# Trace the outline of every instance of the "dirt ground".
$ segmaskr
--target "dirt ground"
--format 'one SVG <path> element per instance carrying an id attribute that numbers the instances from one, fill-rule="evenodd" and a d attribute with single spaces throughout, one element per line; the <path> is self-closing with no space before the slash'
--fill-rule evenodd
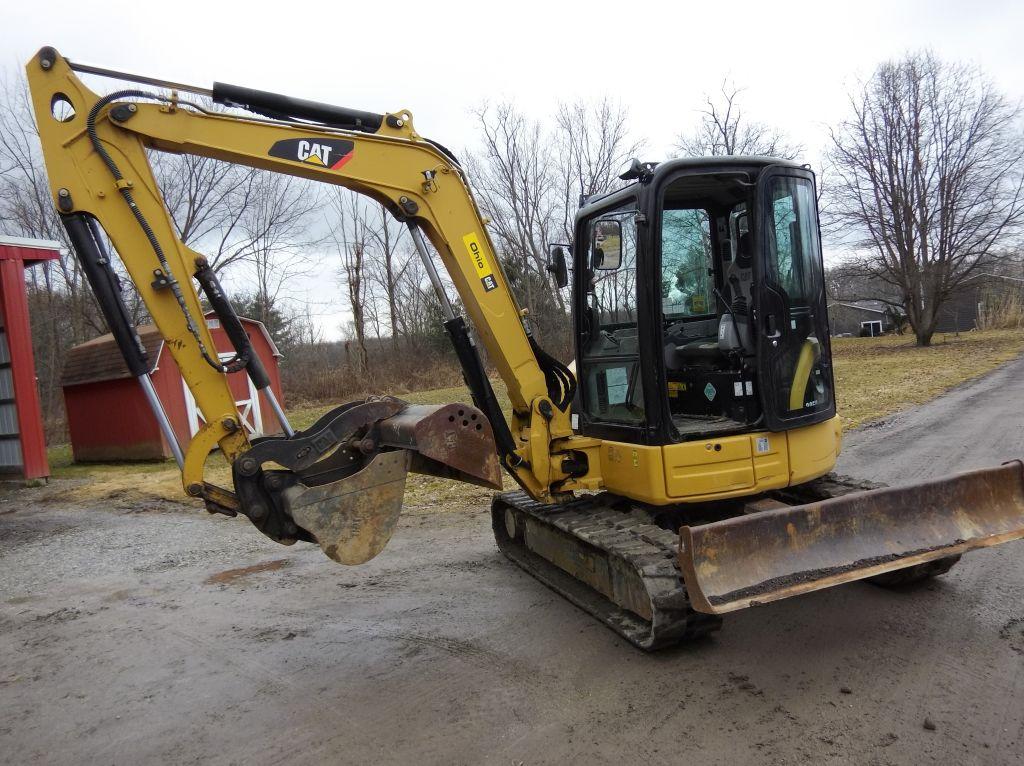
<path id="1" fill-rule="evenodd" d="M 893 592 L 852 584 L 727 616 L 722 632 L 695 645 L 645 656 L 501 558 L 491 540 L 486 507 L 477 501 L 451 513 L 410 512 L 385 554 L 360 569 L 335 566 L 309 545 L 285 549 L 262 538 L 241 521 L 212 517 L 169 502 L 128 500 L 73 506 L 65 482 L 0 497 L 0 760 L 7 763 L 422 764 L 686 763 L 729 764 L 1024 764 L 1024 542 L 970 554 L 947 577 L 911 591 Z M 840 469 L 895 484 L 1024 455 L 1024 359 L 931 403 L 850 435 Z"/>

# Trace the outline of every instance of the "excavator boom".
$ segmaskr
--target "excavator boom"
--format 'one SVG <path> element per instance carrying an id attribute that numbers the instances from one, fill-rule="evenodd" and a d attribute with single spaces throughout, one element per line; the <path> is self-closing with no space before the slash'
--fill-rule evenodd
<path id="1" fill-rule="evenodd" d="M 365 416 L 357 422 L 350 411 L 341 420 L 349 430 L 317 434 L 317 426 L 300 435 L 285 434 L 321 459 L 343 447 L 342 438 L 362 442 L 347 464 L 334 456 L 332 479 L 370 464 L 378 449 L 405 449 L 418 455 L 409 465 L 500 487 L 495 458 L 532 495 L 547 499 L 587 484 L 562 470 L 563 458 L 594 445 L 593 440 L 575 439 L 569 424 L 570 376 L 539 352 L 500 269 L 482 217 L 469 192 L 461 167 L 449 151 L 417 135 L 408 110 L 382 116 L 219 83 L 210 90 L 172 83 L 170 93 L 130 88 L 99 97 L 84 85 L 75 70 L 162 85 L 159 80 L 74 64 L 46 47 L 28 64 L 28 78 L 55 202 L 129 368 L 145 384 L 141 348 L 128 321 L 104 243 L 109 238 L 168 345 L 207 422 L 180 455 L 184 489 L 214 510 L 246 513 L 254 502 L 261 516 L 253 521 L 279 539 L 290 540 L 288 513 L 271 513 L 268 505 L 284 510 L 284 499 L 266 496 L 280 490 L 263 486 L 240 493 L 208 484 L 202 474 L 208 453 L 217 446 L 233 464 L 245 453 L 250 466 L 264 447 L 254 450 L 239 423 L 225 373 L 246 372 L 260 390 L 273 394 L 209 262 L 178 239 L 151 170 L 146 152 L 190 153 L 341 186 L 375 199 L 407 226 L 435 286 L 475 404 L 443 424 L 435 418 L 410 426 L 413 409 L 398 407 L 406 434 L 419 434 L 419 442 L 394 447 L 374 438 L 382 419 L 366 419 L 380 404 L 356 410 Z M 430 240 L 461 298 L 478 337 L 505 382 L 514 411 L 510 428 L 497 404 L 465 321 L 453 312 L 425 240 Z M 238 350 L 235 359 L 225 364 L 216 359 L 193 281 L 197 281 Z M 438 452 L 425 459 L 422 443 L 449 445 L 465 466 L 468 455 L 478 464 L 470 470 L 453 469 Z M 243 108 L 261 117 L 216 112 L 190 101 L 186 90 L 233 108 Z M 261 462 L 253 476 L 266 479 Z M 169 429 L 164 436 L 177 448 Z M 428 421 L 436 432 L 425 434 Z"/>

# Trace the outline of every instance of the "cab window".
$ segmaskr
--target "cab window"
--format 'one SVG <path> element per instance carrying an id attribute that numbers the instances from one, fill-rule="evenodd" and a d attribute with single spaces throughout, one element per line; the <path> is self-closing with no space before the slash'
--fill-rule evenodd
<path id="1" fill-rule="evenodd" d="M 773 383 L 776 411 L 784 417 L 800 416 L 830 408 L 833 403 L 830 375 L 827 370 L 828 360 L 827 329 L 823 298 L 824 291 L 814 189 L 811 181 L 805 178 L 779 175 L 771 178 L 767 185 L 769 210 L 766 231 L 766 272 L 772 285 L 768 287 L 776 297 L 780 307 L 773 313 L 779 335 L 770 347 L 769 362 Z"/>
<path id="2" fill-rule="evenodd" d="M 645 416 L 640 374 L 637 299 L 636 203 L 631 203 L 597 215 L 586 224 L 587 294 L 582 330 L 580 379 L 585 412 L 590 420 L 623 424 L 639 424 L 644 422 Z"/>

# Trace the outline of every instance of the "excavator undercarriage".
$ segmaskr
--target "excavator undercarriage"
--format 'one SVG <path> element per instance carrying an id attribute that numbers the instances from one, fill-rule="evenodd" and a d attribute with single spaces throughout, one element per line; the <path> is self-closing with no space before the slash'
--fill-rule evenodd
<path id="1" fill-rule="evenodd" d="M 831 474 L 800 486 L 737 502 L 710 504 L 683 509 L 651 508 L 605 493 L 558 505 L 536 503 L 521 492 L 498 494 L 492 504 L 492 525 L 499 548 L 512 561 L 643 650 L 652 650 L 705 635 L 721 627 L 720 614 L 863 578 L 882 587 L 903 586 L 948 572 L 966 551 L 1024 537 L 1019 523 L 1024 514 L 1024 466 L 1016 460 L 998 469 L 972 472 L 907 488 L 894 488 Z"/>

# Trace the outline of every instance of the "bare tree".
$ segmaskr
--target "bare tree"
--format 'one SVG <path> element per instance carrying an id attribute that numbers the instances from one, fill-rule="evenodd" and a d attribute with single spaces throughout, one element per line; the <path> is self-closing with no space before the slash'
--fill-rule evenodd
<path id="1" fill-rule="evenodd" d="M 557 113 L 558 145 L 558 167 L 560 174 L 563 237 L 568 241 L 573 237 L 572 227 L 576 211 L 582 199 L 589 196 L 610 191 L 621 185 L 618 175 L 627 161 L 637 156 L 643 149 L 643 142 L 633 139 L 630 134 L 628 109 L 605 98 L 593 104 L 582 102 L 560 105 Z"/>
<path id="2" fill-rule="evenodd" d="M 59 380 L 67 348 L 106 331 L 77 260 L 72 255 L 66 233 L 55 208 L 44 166 L 38 131 L 27 86 L 22 77 L 3 74 L 0 78 L 0 233 L 18 236 L 58 241 L 65 247 L 56 261 L 45 261 L 27 271 L 34 349 L 43 410 L 48 426 L 60 420 L 63 411 Z M 133 290 L 126 290 L 129 307 L 138 316 L 143 315 L 141 303 Z"/>
<path id="3" fill-rule="evenodd" d="M 184 243 L 205 254 L 215 269 L 220 272 L 235 263 L 249 259 L 254 244 L 243 224 L 253 207 L 261 204 L 257 193 L 265 189 L 265 183 L 260 182 L 261 171 L 200 156 L 151 152 L 149 157 L 158 183 L 178 236 Z"/>
<path id="4" fill-rule="evenodd" d="M 373 299 L 369 284 L 367 251 L 371 240 L 371 228 L 367 221 L 366 205 L 357 194 L 340 188 L 334 190 L 331 206 L 336 224 L 332 231 L 332 237 L 341 261 L 342 276 L 346 285 L 352 319 L 352 334 L 356 343 L 354 359 L 350 356 L 356 375 L 365 375 L 368 368 L 368 353 L 366 339 L 367 308 Z"/>
<path id="5" fill-rule="evenodd" d="M 559 353 L 567 353 L 571 346 L 566 302 L 562 292 L 555 288 L 546 269 L 549 245 L 571 239 L 574 218 L 582 197 L 611 190 L 620 185 L 617 175 L 622 166 L 641 149 L 642 143 L 630 137 L 627 110 L 607 98 L 592 104 L 581 102 L 560 105 L 553 127 L 547 131 L 509 104 L 477 109 L 483 151 L 471 158 L 470 167 L 483 211 L 491 220 L 490 228 L 513 290 L 529 312 L 537 333 Z"/>
<path id="6" fill-rule="evenodd" d="M 430 309 L 437 300 L 436 295 L 427 281 L 423 266 L 417 259 L 410 259 L 396 282 L 396 299 L 397 323 L 404 328 L 407 338 L 420 339 L 436 331 L 434 312 Z"/>
<path id="7" fill-rule="evenodd" d="M 403 247 L 406 229 L 395 220 L 383 205 L 373 204 L 367 212 L 368 231 L 372 244 L 370 276 L 377 284 L 382 295 L 387 314 L 388 327 L 393 347 L 397 347 L 400 338 L 408 338 L 408 326 L 402 313 L 399 309 L 400 284 L 413 259 L 412 254 L 407 247 Z"/>
<path id="8" fill-rule="evenodd" d="M 732 155 L 745 156 L 767 156 L 793 160 L 803 152 L 803 146 L 791 142 L 782 132 L 763 123 L 747 119 L 739 103 L 739 99 L 742 89 L 724 79 L 719 92 L 716 96 L 705 94 L 705 108 L 700 111 L 700 122 L 692 133 L 678 135 L 675 147 L 681 156 L 695 157 Z"/>
<path id="9" fill-rule="evenodd" d="M 886 315 L 890 318 L 897 333 L 902 335 L 906 323 L 902 297 L 897 289 L 890 284 L 876 278 L 871 269 L 857 259 L 826 268 L 824 275 L 824 281 L 827 299 L 830 305 L 838 303 L 854 303 L 864 301 L 870 301 L 882 306 Z"/>
<path id="10" fill-rule="evenodd" d="M 491 228 L 511 279 L 515 282 L 522 301 L 532 316 L 537 317 L 541 306 L 551 298 L 552 291 L 546 287 L 545 269 L 547 248 L 559 217 L 556 205 L 554 163 L 551 141 L 543 132 L 539 123 L 529 119 L 505 102 L 492 109 L 486 105 L 477 110 L 476 114 L 483 142 L 483 152 L 478 156 L 471 157 L 470 166 L 484 212 L 491 220 Z"/>
<path id="11" fill-rule="evenodd" d="M 1024 144 L 1017 126 L 1022 111 L 1004 98 L 977 68 L 942 62 L 927 52 L 881 65 L 859 91 L 850 95 L 851 116 L 831 132 L 830 160 L 834 170 L 829 215 L 847 232 L 852 243 L 868 251 L 862 262 L 867 272 L 897 288 L 919 345 L 930 345 L 942 305 L 996 248 L 1018 230 L 1024 216 Z"/>
<path id="12" fill-rule="evenodd" d="M 313 184 L 298 178 L 272 173 L 259 173 L 254 180 L 251 202 L 242 216 L 239 226 L 248 245 L 245 259 L 250 265 L 256 296 L 268 307 L 272 307 L 282 297 L 290 281 L 307 273 L 309 269 L 308 252 L 320 244 L 310 233 L 313 212 L 319 209 L 319 196 Z"/>
<path id="13" fill-rule="evenodd" d="M 159 186 L 179 237 L 184 243 L 204 253 L 218 272 L 223 272 L 236 263 L 252 262 L 258 250 L 265 249 L 267 241 L 283 231 L 296 229 L 295 219 L 304 198 L 308 198 L 314 186 L 306 182 L 291 181 L 287 183 L 269 180 L 276 175 L 266 171 L 201 156 L 153 151 L 148 154 Z M 218 113 L 225 108 L 206 100 L 201 100 L 204 108 Z M 280 197 L 274 204 L 268 206 L 268 195 Z"/>
<path id="14" fill-rule="evenodd" d="M 22 80 L 5 75 L 0 83 L 0 232 L 20 236 L 59 241 L 65 245 L 65 253 L 51 268 L 48 263 L 41 271 L 46 286 L 63 289 L 77 298 L 85 295 L 83 277 L 77 262 L 70 254 L 70 244 L 55 208 L 44 166 L 38 132 L 27 86 Z M 86 329 L 82 326 L 75 334 L 82 335 Z M 80 314 L 83 321 L 87 312 Z"/>

